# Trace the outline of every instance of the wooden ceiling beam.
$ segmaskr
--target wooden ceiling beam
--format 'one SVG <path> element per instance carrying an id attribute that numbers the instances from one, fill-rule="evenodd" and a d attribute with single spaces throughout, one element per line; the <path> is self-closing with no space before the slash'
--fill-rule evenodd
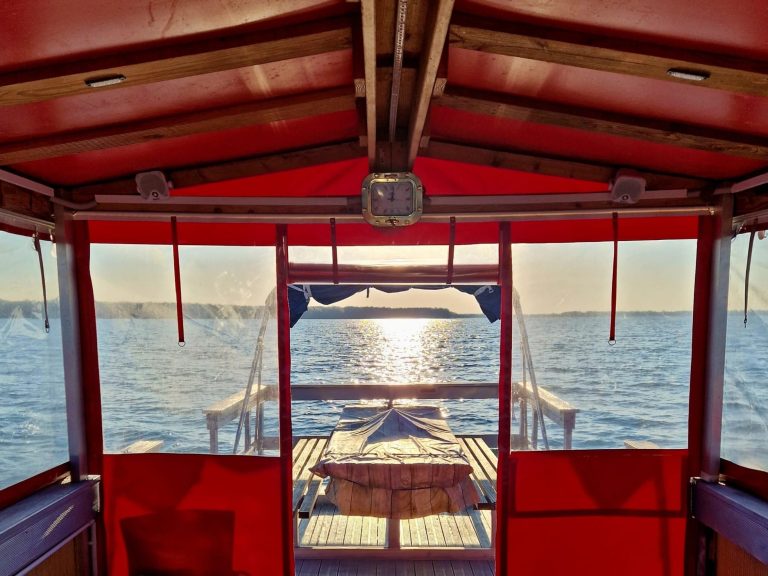
<path id="1" fill-rule="evenodd" d="M 760 96 L 768 95 L 768 63 L 735 56 L 669 47 L 629 39 L 611 38 L 580 32 L 513 22 L 498 22 L 463 15 L 455 18 L 450 28 L 449 43 L 453 47 L 589 69 L 680 83 Z M 702 81 L 689 80 L 669 75 L 671 69 L 705 72 L 708 77 Z"/>
<path id="2" fill-rule="evenodd" d="M 444 50 L 446 45 L 445 41 L 448 31 L 453 10 L 454 0 L 441 0 L 433 7 L 427 27 L 428 31 L 421 52 L 422 56 L 417 80 L 415 93 L 410 115 L 407 146 L 407 170 L 411 170 L 419 149 L 436 83 L 438 71 Z"/>
<path id="3" fill-rule="evenodd" d="M 484 148 L 476 146 L 436 140 L 432 139 L 428 147 L 420 154 L 426 157 L 513 170 L 538 174 L 605 183 L 609 183 L 616 175 L 617 167 L 579 161 L 574 161 L 522 153 Z M 653 190 L 700 189 L 712 187 L 713 183 L 709 181 L 685 176 L 658 173 L 631 166 L 621 166 L 625 168 L 632 168 L 646 180 L 648 189 Z"/>
<path id="4" fill-rule="evenodd" d="M 376 11 L 375 0 L 361 0 L 363 59 L 364 63 L 366 126 L 367 152 L 369 163 L 369 168 L 373 171 L 376 158 L 377 145 L 376 74 Z"/>
<path id="5" fill-rule="evenodd" d="M 720 130 L 606 112 L 599 110 L 582 108 L 546 102 L 537 99 L 508 94 L 494 93 L 455 88 L 447 90 L 438 105 L 458 110 L 483 115 L 592 132 L 596 132 L 659 144 L 681 147 L 765 161 L 768 157 L 768 140 L 748 135 L 726 132 Z"/>
<path id="6" fill-rule="evenodd" d="M 343 87 L 288 97 L 284 97 L 222 108 L 182 114 L 113 126 L 100 127 L 73 133 L 67 133 L 0 145 L 0 165 L 5 165 L 68 155 L 208 132 L 214 132 L 326 114 L 342 111 L 355 110 L 354 95 L 351 87 Z"/>
<path id="7" fill-rule="evenodd" d="M 49 197 L 26 190 L 18 186 L 0 180 L 0 210 L 3 210 L 24 216 L 49 221 L 53 219 L 53 206 Z"/>
<path id="8" fill-rule="evenodd" d="M 355 140 L 310 148 L 219 163 L 207 166 L 183 168 L 163 171 L 167 178 L 173 185 L 173 190 L 231 180 L 246 178 L 282 171 L 304 168 L 363 157 L 364 152 Z M 72 189 L 73 198 L 79 202 L 90 201 L 97 194 L 120 195 L 137 195 L 135 180 L 132 176 L 108 182 L 79 186 Z"/>
<path id="9" fill-rule="evenodd" d="M 273 30 L 240 32 L 234 35 L 188 42 L 180 45 L 143 50 L 11 72 L 0 75 L 0 106 L 10 106 L 75 95 L 187 77 L 309 56 L 352 48 L 352 19 L 345 17 L 339 17 L 307 25 L 288 26 Z M 117 75 L 124 76 L 125 80 L 119 83 L 98 88 L 89 88 L 85 80 L 113 77 Z"/>

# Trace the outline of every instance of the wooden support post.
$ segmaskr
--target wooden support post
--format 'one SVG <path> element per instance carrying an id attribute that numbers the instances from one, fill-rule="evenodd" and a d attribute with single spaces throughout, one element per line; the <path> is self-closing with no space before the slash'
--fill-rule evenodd
<path id="1" fill-rule="evenodd" d="M 386 522 L 387 524 L 387 547 L 391 549 L 400 549 L 400 520 L 393 518 L 388 518 Z"/>
<path id="2" fill-rule="evenodd" d="M 564 434 L 564 450 L 571 450 L 572 448 L 573 429 L 575 428 L 575 413 L 565 415 L 563 426 Z"/>

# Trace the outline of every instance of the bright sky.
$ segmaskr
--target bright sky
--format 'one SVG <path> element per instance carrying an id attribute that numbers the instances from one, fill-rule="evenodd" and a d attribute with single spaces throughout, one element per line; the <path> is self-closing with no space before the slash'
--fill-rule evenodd
<path id="1" fill-rule="evenodd" d="M 610 306 L 612 243 L 573 244 L 515 245 L 513 249 L 514 281 L 526 313 L 545 313 L 572 311 L 607 311 Z M 624 242 L 619 245 L 618 309 L 626 311 L 645 310 L 691 310 L 692 304 L 696 241 L 664 241 L 660 242 Z M 182 247 L 180 251 L 184 301 L 202 303 L 261 304 L 274 283 L 274 249 L 267 247 Z M 92 250 L 92 273 L 97 300 L 168 302 L 175 300 L 171 248 L 166 246 L 93 245 Z M 40 299 L 40 280 L 36 256 L 29 239 L 2 233 L 0 237 L 0 300 Z M 478 313 L 473 297 L 454 291 L 427 292 L 414 291 L 398 294 L 385 294 L 372 291 L 369 299 L 362 293 L 339 304 L 348 306 L 443 307 L 462 313 Z M 341 263 L 361 262 L 366 259 L 404 263 L 403 254 L 407 254 L 411 263 L 434 264 L 447 261 L 447 247 L 379 248 L 338 249 Z M 743 268 L 747 239 L 740 237 L 734 243 L 734 277 L 731 307 L 738 309 L 743 297 Z M 456 263 L 493 262 L 497 256 L 496 245 L 456 247 Z M 757 241 L 752 276 L 753 287 L 768 286 L 768 244 Z M 291 248 L 291 258 L 298 261 L 330 261 L 330 249 Z M 49 293 L 55 298 L 55 261 L 49 244 L 43 242 Z M 754 306 L 768 308 L 768 295 L 755 297 Z"/>

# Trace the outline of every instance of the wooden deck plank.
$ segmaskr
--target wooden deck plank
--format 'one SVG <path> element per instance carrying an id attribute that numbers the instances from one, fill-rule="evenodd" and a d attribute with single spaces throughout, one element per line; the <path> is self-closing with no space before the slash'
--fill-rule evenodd
<path id="1" fill-rule="evenodd" d="M 435 573 L 432 561 L 414 561 L 414 576 L 435 576 Z"/>
<path id="2" fill-rule="evenodd" d="M 332 523 L 328 535 L 327 545 L 332 545 L 339 546 L 343 544 L 344 535 L 345 533 L 348 520 L 347 516 L 335 512 Z"/>
<path id="3" fill-rule="evenodd" d="M 435 517 L 439 520 L 444 538 L 444 543 L 446 546 L 457 547 L 461 547 L 463 544 L 459 532 L 457 522 L 453 514 L 440 514 Z"/>
<path id="4" fill-rule="evenodd" d="M 310 450 L 305 449 L 304 452 L 309 452 L 299 473 L 298 478 L 294 478 L 293 501 L 293 508 L 295 510 L 302 497 L 308 490 L 312 478 L 317 478 L 309 469 L 318 461 L 327 442 L 325 439 L 316 439 Z M 320 479 L 318 478 L 318 483 L 317 490 L 319 486 Z"/>
<path id="5" fill-rule="evenodd" d="M 475 452 L 477 448 L 475 444 L 470 442 L 471 438 L 459 438 L 459 442 L 468 458 L 473 469 L 472 477 L 476 485 L 479 490 L 482 501 L 478 504 L 478 508 L 485 509 L 495 505 L 496 497 L 495 485 L 496 479 L 495 475 L 489 477 L 483 462 L 479 461 Z"/>
<path id="6" fill-rule="evenodd" d="M 476 462 L 479 465 L 483 475 L 483 479 L 478 478 L 488 499 L 495 505 L 496 499 L 496 461 L 491 451 L 491 460 L 486 453 L 486 448 L 490 453 L 490 450 L 482 439 L 474 438 L 465 438 L 466 444 L 472 455 L 473 469 Z M 478 475 L 478 470 L 475 470 L 475 474 Z"/>
<path id="7" fill-rule="evenodd" d="M 491 545 L 491 524 L 490 513 L 486 511 L 474 510 L 469 510 L 467 515 L 474 531 L 477 536 L 480 547 L 489 548 Z"/>
<path id="8" fill-rule="evenodd" d="M 299 510 L 299 516 L 302 518 L 309 518 L 313 510 L 320 492 L 323 479 L 310 472 L 307 488 Z M 316 444 L 306 464 L 307 469 L 315 465 L 321 456 L 327 445 L 328 439 L 322 438 Z"/>
<path id="9" fill-rule="evenodd" d="M 466 510 L 454 515 L 461 541 L 461 545 L 466 548 L 479 548 L 482 546 L 481 541 L 481 536 L 476 530 L 469 515 L 469 512 L 478 512 L 473 510 L 469 511 Z M 483 547 L 489 547 L 487 545 Z"/>
<path id="10" fill-rule="evenodd" d="M 471 562 L 472 576 L 494 576 L 493 563 L 489 562 Z"/>
<path id="11" fill-rule="evenodd" d="M 339 567 L 339 560 L 323 560 L 319 569 L 318 576 L 337 576 Z"/>
<path id="12" fill-rule="evenodd" d="M 356 576 L 358 572 L 359 565 L 363 566 L 367 565 L 357 560 L 341 560 L 339 563 L 339 568 L 337 574 L 339 576 Z"/>
<path id="13" fill-rule="evenodd" d="M 452 564 L 453 574 L 455 576 L 473 576 L 472 569 L 468 561 L 457 561 L 453 560 L 451 564 Z"/>
<path id="14" fill-rule="evenodd" d="M 302 438 L 294 449 L 293 463 L 293 491 L 292 496 L 293 510 L 296 511 L 299 503 L 306 487 L 306 482 L 304 478 L 308 461 L 319 439 L 311 438 L 299 446 L 303 439 Z"/>
<path id="15" fill-rule="evenodd" d="M 344 535 L 343 542 L 344 546 L 359 546 L 361 542 L 362 523 L 363 517 L 359 516 L 347 516 L 347 523 Z"/>
<path id="16" fill-rule="evenodd" d="M 300 576 L 495 576 L 495 569 L 492 561 L 432 560 L 407 561 L 357 558 L 344 560 L 297 560 L 295 575 Z"/>
<path id="17" fill-rule="evenodd" d="M 400 520 L 400 544 L 402 548 L 412 547 L 411 530 L 410 525 L 411 525 L 410 521 L 406 520 Z"/>
<path id="18" fill-rule="evenodd" d="M 433 561 L 432 565 L 434 572 L 434 576 L 454 576 L 453 570 L 450 561 Z"/>
<path id="19" fill-rule="evenodd" d="M 304 560 L 301 567 L 301 571 L 299 572 L 299 576 L 316 576 L 318 575 L 321 563 L 319 560 Z"/>

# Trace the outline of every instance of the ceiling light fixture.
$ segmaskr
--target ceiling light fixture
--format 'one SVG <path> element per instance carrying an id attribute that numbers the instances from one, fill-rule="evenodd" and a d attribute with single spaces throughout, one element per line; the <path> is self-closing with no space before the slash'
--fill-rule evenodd
<path id="1" fill-rule="evenodd" d="M 700 82 L 706 80 L 710 77 L 710 73 L 705 70 L 700 70 L 677 68 L 671 68 L 666 71 L 667 75 L 678 79 Z"/>
<path id="2" fill-rule="evenodd" d="M 124 82 L 127 78 L 121 74 L 113 74 L 98 77 L 85 79 L 85 83 L 88 87 L 93 88 L 99 88 L 117 84 Z"/>

